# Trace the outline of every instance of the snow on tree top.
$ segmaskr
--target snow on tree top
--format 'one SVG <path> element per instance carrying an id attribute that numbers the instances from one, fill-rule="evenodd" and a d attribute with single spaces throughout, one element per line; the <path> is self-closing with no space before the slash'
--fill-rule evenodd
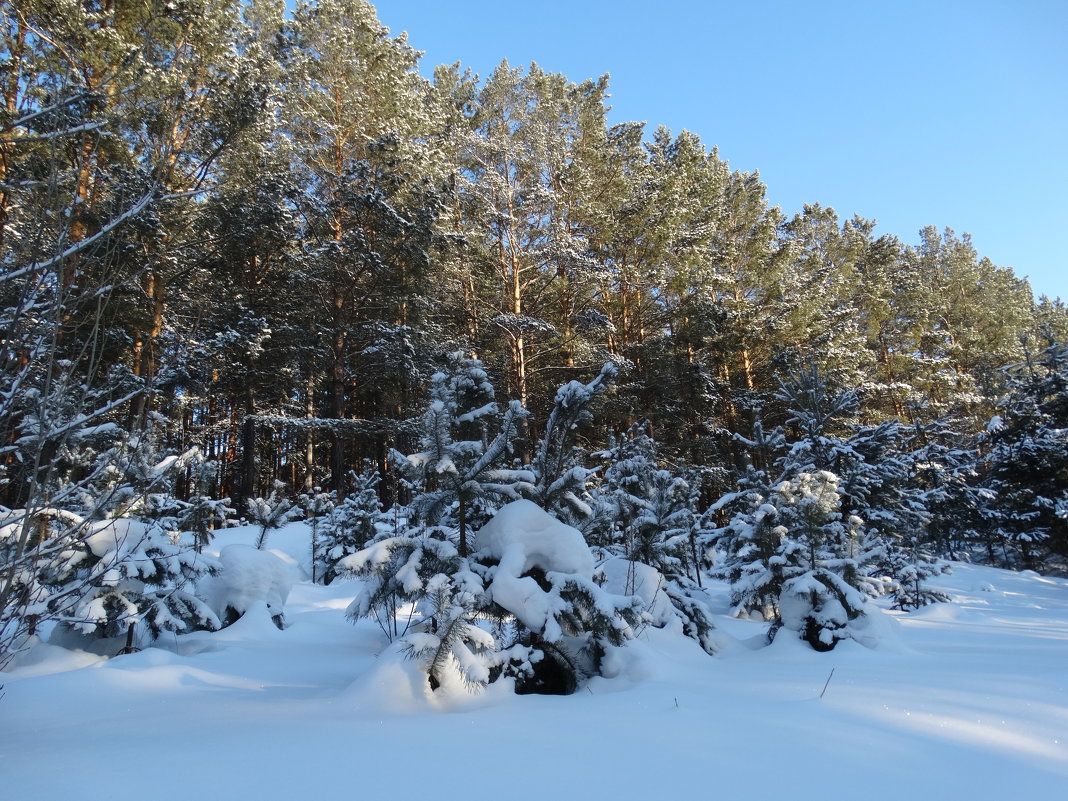
<path id="1" fill-rule="evenodd" d="M 125 518 L 117 518 L 98 522 L 92 525 L 92 531 L 85 538 L 85 542 L 93 555 L 101 559 L 118 556 L 127 552 L 142 544 L 146 538 L 146 528 L 144 524 L 136 520 Z"/>
<path id="2" fill-rule="evenodd" d="M 578 530 L 557 520 L 531 501 L 523 499 L 512 502 L 501 508 L 491 520 L 476 533 L 475 548 L 500 561 L 512 563 L 521 557 L 524 564 L 517 570 L 520 575 L 535 567 L 547 572 L 574 573 L 586 578 L 592 578 L 594 567 L 593 556 L 582 535 Z"/>

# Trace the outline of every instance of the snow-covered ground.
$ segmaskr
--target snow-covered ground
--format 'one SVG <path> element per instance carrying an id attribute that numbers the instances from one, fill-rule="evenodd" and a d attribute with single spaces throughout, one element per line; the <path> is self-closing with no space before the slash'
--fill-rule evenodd
<path id="1" fill-rule="evenodd" d="M 1055 799 L 1068 789 L 1068 580 L 959 564 L 935 583 L 954 599 L 910 615 L 889 614 L 877 623 L 877 650 L 847 640 L 825 655 L 783 633 L 770 648 L 753 648 L 764 624 L 720 618 L 732 645 L 710 658 L 693 641 L 648 628 L 626 649 L 617 678 L 599 678 L 569 697 L 517 696 L 492 688 L 478 695 L 426 698 L 403 663 L 379 657 L 388 644 L 373 622 L 349 623 L 343 614 L 356 589 L 350 581 L 323 587 L 298 580 L 286 604 L 287 629 L 278 631 L 262 603 L 225 631 L 183 636 L 162 647 L 111 659 L 41 645 L 18 668 L 0 676 L 0 797 L 13 801 L 351 798 L 426 799 L 677 799 L 681 798 L 900 799 Z M 300 523 L 269 535 L 268 549 L 306 563 L 307 532 Z M 255 528 L 225 531 L 216 545 L 255 542 Z M 716 609 L 726 610 L 725 587 L 713 590 Z"/>

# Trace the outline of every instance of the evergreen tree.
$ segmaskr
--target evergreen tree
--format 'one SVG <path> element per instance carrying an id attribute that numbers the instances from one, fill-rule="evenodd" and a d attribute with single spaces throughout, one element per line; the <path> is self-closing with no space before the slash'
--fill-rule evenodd
<path id="1" fill-rule="evenodd" d="M 607 77 L 574 85 L 561 75 L 547 73 L 532 64 L 526 74 L 504 62 L 495 69 L 475 96 L 471 132 L 465 139 L 458 190 L 471 263 L 471 281 L 479 292 L 475 334 L 495 351 L 497 342 L 504 344 L 509 390 L 526 407 L 534 396 L 530 386 L 534 362 L 559 353 L 565 363 L 574 363 L 580 315 L 586 310 L 578 291 L 593 266 L 588 256 L 587 230 L 575 210 L 591 180 L 590 162 L 603 138 Z"/>
<path id="2" fill-rule="evenodd" d="M 402 534 L 383 533 L 376 542 L 342 562 L 342 567 L 365 577 L 367 582 L 348 610 L 350 618 L 375 617 L 390 637 L 402 636 L 410 655 L 421 661 L 432 689 L 450 685 L 456 675 L 466 684 L 480 684 L 502 676 L 515 677 L 517 692 L 570 693 L 584 677 L 600 673 L 607 650 L 625 644 L 640 618 L 638 598 L 613 595 L 594 583 L 594 559 L 580 533 L 554 519 L 530 501 L 522 500 L 507 505 L 476 533 L 473 552 L 465 558 L 439 531 L 411 529 Z M 398 612 L 403 602 L 415 603 L 415 618 L 399 619 Z"/>
<path id="3" fill-rule="evenodd" d="M 261 550 L 265 548 L 269 530 L 280 528 L 289 522 L 299 518 L 302 514 L 300 508 L 285 495 L 286 488 L 283 482 L 277 481 L 274 486 L 269 496 L 253 498 L 249 505 L 249 515 L 252 521 L 260 527 L 260 531 L 257 541 L 256 547 Z"/>
<path id="4" fill-rule="evenodd" d="M 848 623 L 863 614 L 866 597 L 857 587 L 860 582 L 858 563 L 851 546 L 863 521 L 854 516 L 842 523 L 837 478 L 829 471 L 800 472 L 794 479 L 781 482 L 775 489 L 776 533 L 780 540 L 773 562 L 782 582 L 778 602 L 778 616 L 773 626 L 773 632 L 778 623 L 797 633 L 817 650 L 831 650 L 838 639 L 845 637 Z"/>
<path id="5" fill-rule="evenodd" d="M 419 54 L 402 37 L 393 38 L 378 20 L 373 7 L 362 0 L 325 0 L 297 5 L 287 33 L 288 57 L 282 118 L 300 192 L 299 213 L 305 221 L 299 258 L 312 315 L 306 322 L 323 351 L 318 377 L 308 376 L 305 392 L 316 417 L 339 421 L 322 429 L 329 432 L 331 487 L 341 497 L 349 468 L 364 454 L 385 462 L 387 424 L 380 418 L 402 414 L 423 375 L 413 355 L 419 314 L 423 310 L 433 225 L 439 207 L 436 192 L 425 182 L 432 154 L 426 143 L 438 130 L 430 115 L 429 86 L 416 72 Z M 364 440 L 359 454 L 355 435 L 378 435 L 373 454 Z"/>
<path id="6" fill-rule="evenodd" d="M 655 625 L 664 626 L 672 622 L 681 623 L 684 633 L 696 640 L 711 654 L 718 648 L 707 598 L 702 590 L 697 547 L 701 523 L 694 511 L 696 495 L 686 481 L 658 465 L 656 442 L 637 424 L 611 450 L 600 454 L 613 460 L 593 498 L 598 512 L 589 530 L 603 550 L 616 558 L 601 565 L 608 587 L 619 594 L 642 596 Z"/>
<path id="7" fill-rule="evenodd" d="M 996 496 L 989 508 L 987 524 L 995 536 L 1018 552 L 1026 566 L 1035 567 L 1045 552 L 1068 556 L 1068 527 L 1064 513 L 1068 503 L 1068 368 L 1068 349 L 1059 343 L 1052 343 L 1037 355 L 1009 369 L 1010 391 L 999 407 L 1000 414 L 993 419 L 982 439 L 987 452 L 982 464 L 983 486 Z"/>
<path id="8" fill-rule="evenodd" d="M 581 521 L 589 518 L 593 512 L 588 502 L 587 483 L 593 471 L 584 468 L 579 450 L 571 444 L 580 426 L 592 420 L 593 416 L 588 407 L 596 397 L 605 391 L 617 372 L 613 364 L 607 362 L 595 379 L 586 385 L 574 380 L 558 389 L 552 411 L 545 424 L 542 439 L 537 448 L 531 468 L 536 478 L 530 497 L 548 512 L 561 520 Z"/>
<path id="9" fill-rule="evenodd" d="M 314 561 L 321 569 L 322 582 L 329 585 L 338 575 L 338 563 L 347 556 L 358 552 L 377 537 L 381 529 L 387 527 L 387 515 L 383 512 L 378 490 L 381 476 L 367 462 L 360 473 L 350 473 L 350 489 L 343 501 L 333 505 L 321 527 L 322 531 L 313 547 Z"/>
<path id="10" fill-rule="evenodd" d="M 92 473 L 100 482 L 62 486 L 51 496 L 80 507 L 81 514 L 58 507 L 31 507 L 6 511 L 0 533 L 0 556 L 3 560 L 7 598 L 3 623 L 3 658 L 8 658 L 24 634 L 33 634 L 42 623 L 53 620 L 65 629 L 93 639 L 127 636 L 127 647 L 132 647 L 137 626 L 148 640 L 158 638 L 163 631 L 182 632 L 200 628 L 217 629 L 220 621 L 192 591 L 198 578 L 219 568 L 213 560 L 196 552 L 193 541 L 172 528 L 179 505 L 172 502 L 174 473 L 196 454 L 168 457 L 146 469 L 143 444 L 125 448 L 112 448 L 100 469 Z M 70 491 L 76 491 L 76 504 L 71 502 Z M 145 515 L 147 522 L 130 516 Z M 143 441 L 143 432 L 134 437 Z"/>
<path id="11" fill-rule="evenodd" d="M 726 496 L 717 506 L 734 510 L 730 522 L 718 530 L 719 571 L 732 582 L 732 602 L 737 613 L 757 612 L 772 623 L 772 635 L 781 624 L 797 632 L 819 650 L 829 650 L 838 639 L 849 636 L 849 624 L 864 613 L 865 597 L 893 591 L 897 605 L 908 609 L 942 597 L 923 588 L 923 580 L 942 570 L 942 566 L 919 548 L 929 519 L 924 488 L 914 481 L 901 425 L 890 421 L 873 427 L 850 423 L 860 403 L 854 390 L 835 391 L 814 367 L 784 382 L 776 398 L 789 410 L 788 424 L 799 436 L 788 448 L 780 433 L 766 438 L 760 425 L 749 446 L 769 445 L 783 451 L 774 464 L 778 477 L 769 481 L 766 472 L 750 469 L 742 492 Z"/>
<path id="12" fill-rule="evenodd" d="M 324 553 L 327 549 L 321 530 L 325 531 L 330 525 L 330 518 L 335 507 L 335 498 L 329 493 L 322 492 L 320 487 L 316 487 L 299 495 L 299 502 L 311 531 L 311 546 L 310 550 L 311 566 L 311 581 L 316 584 L 322 579 L 324 583 L 331 583 L 324 577 L 324 572 L 321 566 L 329 560 L 324 557 Z"/>
<path id="13" fill-rule="evenodd" d="M 419 490 L 411 505 L 417 520 L 432 526 L 455 526 L 460 557 L 470 554 L 469 531 L 491 517 L 498 502 L 518 499 L 535 478 L 529 471 L 512 469 L 507 466 L 518 430 L 527 413 L 517 401 L 512 401 L 500 417 L 497 433 L 490 440 L 491 424 L 499 415 L 494 390 L 480 362 L 457 353 L 450 355 L 449 373 L 436 373 L 432 378 L 430 401 L 421 422 L 420 452 L 406 456 L 397 452 L 392 455 L 397 468 Z"/>

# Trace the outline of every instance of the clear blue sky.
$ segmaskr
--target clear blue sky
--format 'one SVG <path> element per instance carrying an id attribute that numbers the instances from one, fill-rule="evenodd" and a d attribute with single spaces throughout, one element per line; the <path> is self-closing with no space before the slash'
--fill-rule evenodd
<path id="1" fill-rule="evenodd" d="M 378 0 L 379 17 L 395 34 L 407 30 L 412 46 L 425 52 L 422 69 L 427 75 L 435 64 L 459 61 L 484 77 L 504 57 L 514 65 L 537 64 L 575 80 L 611 73 L 611 121 L 639 120 L 697 133 L 736 169 L 760 172 L 772 201 L 790 215 L 808 201 L 834 207 L 843 218 L 856 214 L 878 220 L 877 233 L 893 233 L 912 245 L 924 224 L 971 233 L 979 253 L 1029 279 L 1036 294 L 1068 297 L 1068 0 L 896 0 L 839 2 L 759 0 L 589 0 L 518 2 L 507 0 Z"/>

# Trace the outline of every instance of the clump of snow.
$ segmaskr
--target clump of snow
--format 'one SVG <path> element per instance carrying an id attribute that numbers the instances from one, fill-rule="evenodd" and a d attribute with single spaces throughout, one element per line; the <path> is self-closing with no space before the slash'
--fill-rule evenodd
<path id="1" fill-rule="evenodd" d="M 409 643 L 398 640 L 383 650 L 369 669 L 355 679 L 342 695 L 343 705 L 361 715 L 411 715 L 425 713 L 429 710 L 451 711 L 489 707 L 501 704 L 514 697 L 514 681 L 509 678 L 503 678 L 485 687 L 478 693 L 472 693 L 458 671 L 442 671 L 443 684 L 432 691 L 426 673 L 410 656 Z"/>
<path id="2" fill-rule="evenodd" d="M 557 520 L 531 501 L 523 499 L 506 504 L 476 535 L 475 548 L 504 565 L 507 561 L 509 573 L 521 575 L 536 567 L 546 572 L 574 573 L 588 579 L 593 577 L 594 563 L 593 556 L 582 535 L 578 530 Z"/>
<path id="3" fill-rule="evenodd" d="M 574 605 L 578 596 L 586 599 L 587 608 L 578 615 L 609 626 L 624 640 L 632 635 L 626 618 L 636 619 L 633 599 L 617 597 L 605 592 L 593 581 L 594 558 L 581 533 L 551 516 L 531 501 L 519 500 L 506 505 L 475 535 L 478 559 L 498 563 L 492 569 L 488 590 L 492 600 L 512 615 L 525 627 L 550 642 L 558 642 L 567 634 L 572 636 L 579 633 L 569 618 L 575 616 Z M 589 630 L 587 619 L 579 628 Z M 565 633 L 564 626 L 573 629 Z"/>
<path id="4" fill-rule="evenodd" d="M 480 554 L 499 563 L 494 572 L 491 593 L 494 601 L 512 614 L 531 631 L 543 632 L 553 642 L 562 635 L 554 617 L 567 607 L 557 592 L 546 592 L 534 578 L 525 574 L 536 568 L 546 573 L 573 574 L 588 581 L 592 580 L 594 565 L 593 557 L 580 532 L 554 518 L 532 502 L 524 499 L 508 503 L 475 535 L 475 544 Z"/>
<path id="5" fill-rule="evenodd" d="M 412 714 L 424 708 L 430 695 L 425 672 L 412 660 L 408 659 L 404 644 L 398 641 L 390 645 L 367 671 L 356 679 L 343 695 L 345 704 L 362 712 L 379 712 L 389 714 Z"/>
<path id="6" fill-rule="evenodd" d="M 900 638 L 900 623 L 891 615 L 868 602 L 865 606 L 863 613 L 849 622 L 846 627 L 849 637 L 867 648 L 896 653 L 906 650 Z"/>
<path id="7" fill-rule="evenodd" d="M 205 577 L 201 582 L 199 589 L 204 598 L 220 618 L 231 622 L 242 615 L 258 602 L 264 602 L 276 624 L 281 625 L 284 607 L 294 581 L 296 568 L 269 551 L 259 550 L 248 544 L 231 544 L 222 548 L 219 558 L 222 568 L 218 575 Z"/>
<path id="8" fill-rule="evenodd" d="M 115 518 L 92 524 L 91 532 L 85 538 L 86 545 L 95 556 L 104 561 L 115 561 L 129 551 L 143 543 L 147 535 L 146 526 L 142 522 L 127 518 Z"/>

